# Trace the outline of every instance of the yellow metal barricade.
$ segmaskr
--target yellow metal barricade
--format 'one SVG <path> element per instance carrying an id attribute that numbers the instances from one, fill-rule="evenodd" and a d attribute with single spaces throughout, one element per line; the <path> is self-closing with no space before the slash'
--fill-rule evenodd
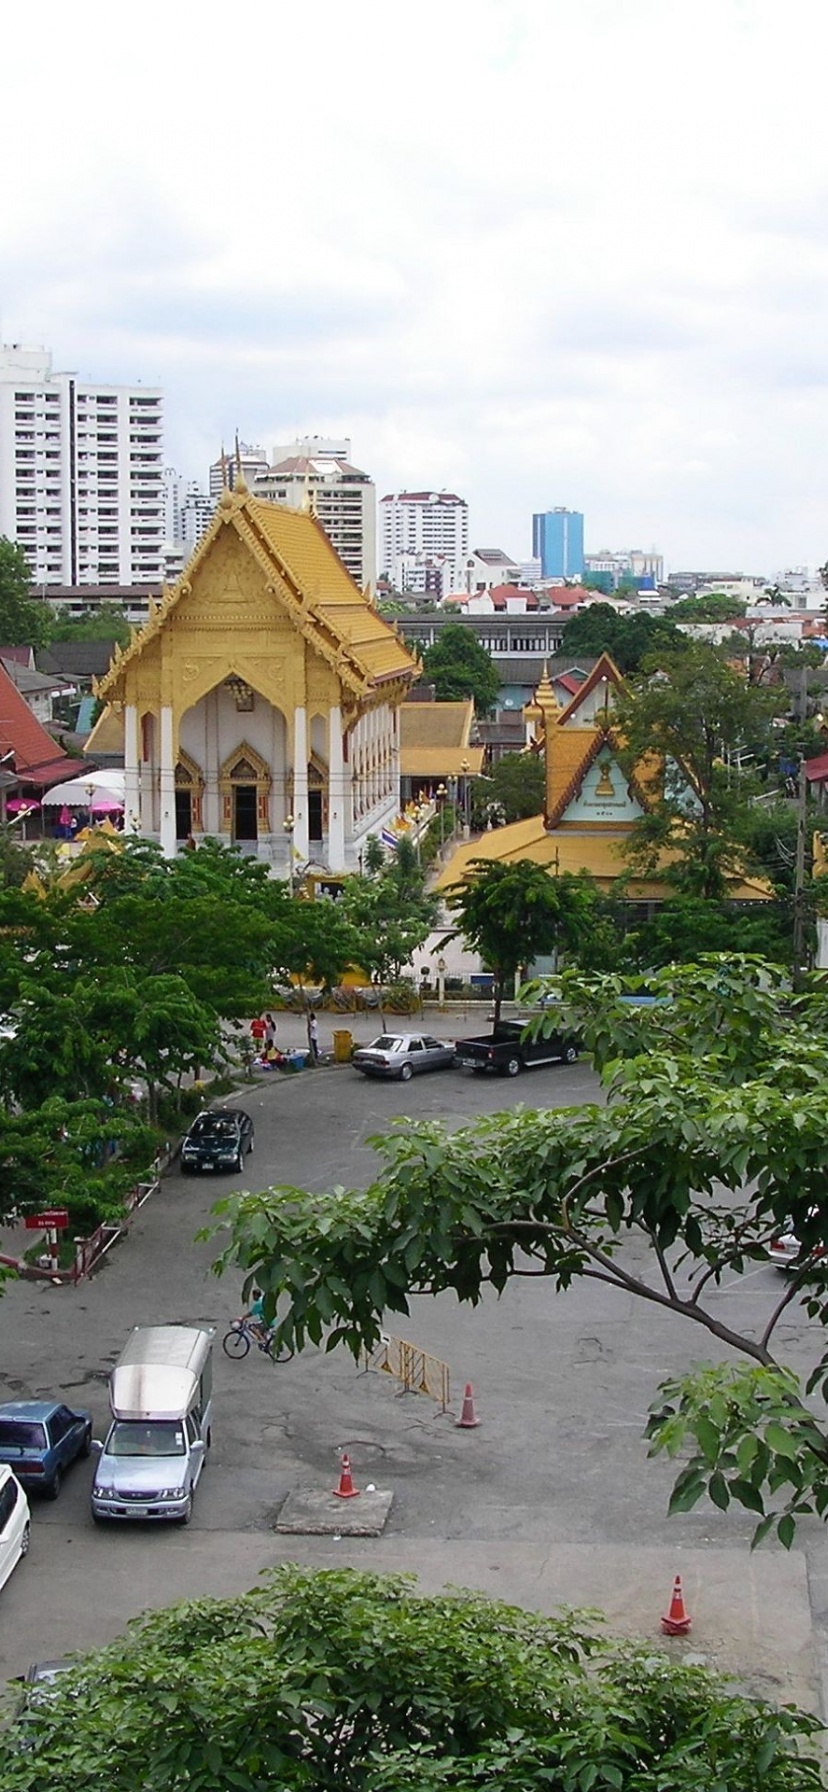
<path id="1" fill-rule="evenodd" d="M 338 1029 L 333 1032 L 334 1061 L 338 1063 L 346 1063 L 350 1061 L 353 1049 L 353 1034 L 347 1029 Z"/>
<path id="2" fill-rule="evenodd" d="M 448 1410 L 450 1398 L 449 1369 L 447 1364 L 413 1343 L 384 1333 L 373 1350 L 365 1354 L 365 1367 L 392 1375 L 401 1385 L 403 1390 L 424 1394 L 438 1402 L 442 1411 Z"/>

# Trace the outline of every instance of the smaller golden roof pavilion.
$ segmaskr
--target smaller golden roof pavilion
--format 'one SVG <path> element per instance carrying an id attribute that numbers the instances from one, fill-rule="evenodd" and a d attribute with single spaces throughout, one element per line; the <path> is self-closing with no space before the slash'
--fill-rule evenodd
<path id="1" fill-rule="evenodd" d="M 645 765 L 631 774 L 620 767 L 620 742 L 613 724 L 613 697 L 622 685 L 621 674 L 607 654 L 600 658 L 565 708 L 559 706 L 546 672 L 524 712 L 532 750 L 544 753 L 546 776 L 545 805 L 542 815 L 489 831 L 459 847 L 443 870 L 437 886 L 444 889 L 465 879 L 474 860 L 506 862 L 527 859 L 547 868 L 552 875 L 586 873 L 607 896 L 623 877 L 625 900 L 638 903 L 661 902 L 674 892 L 662 878 L 632 876 L 623 852 L 633 825 L 650 808 Z M 767 900 L 770 892 L 761 878 L 731 879 L 729 894 L 733 901 Z M 666 869 L 672 855 L 662 854 L 662 867 Z"/>
<path id="2" fill-rule="evenodd" d="M 90 749 L 124 753 L 126 831 L 159 841 L 166 856 L 203 835 L 212 835 L 266 861 L 278 876 L 292 870 L 296 861 L 336 872 L 356 869 L 364 840 L 394 819 L 399 801 L 400 751 L 399 708 L 419 671 L 418 662 L 349 576 L 315 516 L 253 497 L 239 478 L 234 491 L 223 491 L 213 523 L 178 583 L 168 591 L 95 689 L 106 706 L 89 742 Z"/>

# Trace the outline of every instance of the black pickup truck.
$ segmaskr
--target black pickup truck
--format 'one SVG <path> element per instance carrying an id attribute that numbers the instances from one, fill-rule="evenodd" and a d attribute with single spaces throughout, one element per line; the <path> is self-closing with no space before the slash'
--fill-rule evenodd
<path id="1" fill-rule="evenodd" d="M 496 1023 L 490 1035 L 455 1041 L 454 1064 L 460 1068 L 468 1068 L 478 1073 L 491 1070 L 505 1076 L 517 1076 L 522 1070 L 555 1061 L 574 1062 L 578 1056 L 579 1046 L 574 1034 L 552 1031 L 547 1037 L 524 1038 L 526 1021 L 507 1020 Z"/>

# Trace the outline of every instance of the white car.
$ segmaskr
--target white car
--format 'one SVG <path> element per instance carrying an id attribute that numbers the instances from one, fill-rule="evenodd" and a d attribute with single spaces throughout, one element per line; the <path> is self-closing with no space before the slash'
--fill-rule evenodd
<path id="1" fill-rule="evenodd" d="M 30 1537 L 30 1516 L 27 1498 L 12 1470 L 6 1465 L 0 1464 L 0 1588 L 4 1585 L 20 1559 L 28 1553 Z"/>

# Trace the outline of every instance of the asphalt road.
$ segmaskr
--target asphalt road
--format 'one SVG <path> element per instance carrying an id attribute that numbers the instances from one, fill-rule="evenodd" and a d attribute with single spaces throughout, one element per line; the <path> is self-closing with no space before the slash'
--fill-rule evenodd
<path id="1" fill-rule="evenodd" d="M 602 1605 L 626 1628 L 657 1625 L 678 1562 L 707 1621 L 698 1625 L 700 1650 L 761 1687 L 817 1700 L 807 1588 L 820 1649 L 828 1590 L 822 1575 L 823 1529 L 808 1526 L 791 1558 L 746 1552 L 752 1522 L 702 1506 L 689 1515 L 667 1520 L 671 1467 L 647 1461 L 642 1429 L 658 1380 L 692 1361 L 722 1354 L 697 1328 L 593 1282 L 556 1296 L 543 1281 L 521 1280 L 472 1310 L 447 1297 L 415 1300 L 410 1317 L 390 1326 L 449 1364 L 453 1411 L 444 1415 L 427 1397 L 398 1393 L 390 1377 L 362 1371 L 341 1348 L 327 1356 L 311 1347 L 289 1365 L 275 1366 L 257 1352 L 239 1364 L 216 1352 L 214 1441 L 190 1528 L 94 1528 L 88 1511 L 89 1463 L 74 1467 L 56 1504 L 34 1502 L 32 1551 L 1 1593 L 0 1679 L 21 1671 L 30 1660 L 105 1643 L 141 1610 L 176 1597 L 243 1590 L 272 1561 L 288 1559 L 417 1568 L 426 1584 L 467 1581 L 543 1607 L 565 1600 Z M 9 1286 L 0 1303 L 0 1397 L 57 1395 L 92 1410 L 98 1437 L 106 1429 L 108 1373 L 132 1324 L 206 1320 L 222 1334 L 240 1306 L 240 1282 L 211 1274 L 212 1247 L 193 1242 L 214 1201 L 230 1188 L 290 1181 L 312 1189 L 369 1181 L 377 1161 L 368 1141 L 404 1110 L 455 1125 L 522 1100 L 528 1105 L 576 1104 L 596 1097 L 597 1083 L 588 1064 L 539 1068 L 514 1083 L 445 1071 L 402 1085 L 368 1081 L 346 1066 L 259 1081 L 239 1098 L 255 1117 L 257 1147 L 242 1176 L 168 1177 L 98 1274 L 75 1290 L 25 1283 Z M 386 1534 L 369 1546 L 273 1536 L 274 1517 L 285 1495 L 298 1487 L 334 1487 L 342 1448 L 350 1450 L 357 1480 L 393 1488 L 395 1500 Z M 780 1290 L 777 1270 L 760 1265 L 715 1297 L 736 1324 L 757 1326 Z M 808 1322 L 794 1309 L 784 1332 L 785 1350 L 797 1365 Z M 466 1380 L 474 1383 L 479 1429 L 455 1428 Z"/>

